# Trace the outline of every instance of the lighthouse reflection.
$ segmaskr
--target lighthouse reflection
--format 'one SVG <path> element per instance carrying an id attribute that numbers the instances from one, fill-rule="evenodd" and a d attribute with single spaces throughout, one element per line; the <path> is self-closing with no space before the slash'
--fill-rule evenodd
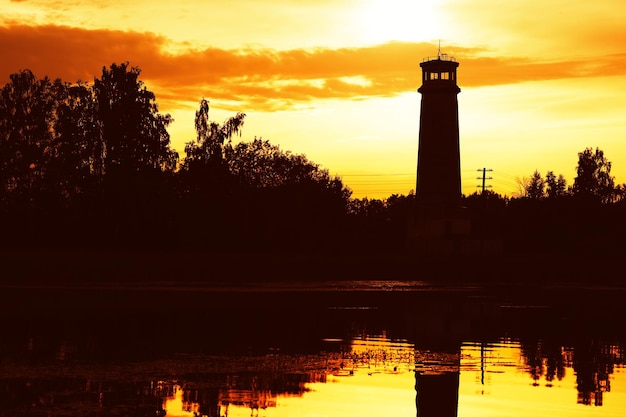
<path id="1" fill-rule="evenodd" d="M 452 347 L 447 351 L 416 351 L 415 380 L 417 417 L 457 417 L 458 395 L 460 371 L 460 346 Z"/>

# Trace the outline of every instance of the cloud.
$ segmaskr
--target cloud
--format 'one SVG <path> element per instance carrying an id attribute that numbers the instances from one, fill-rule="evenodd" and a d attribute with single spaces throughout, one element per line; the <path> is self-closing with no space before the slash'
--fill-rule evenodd
<path id="1" fill-rule="evenodd" d="M 60 77 L 66 81 L 89 80 L 101 73 L 101 68 L 114 62 L 123 62 L 136 58 L 141 61 L 149 62 L 159 58 L 159 49 L 167 40 L 154 34 L 103 30 L 87 30 L 53 25 L 41 26 L 13 25 L 0 26 L 0 48 L 3 52 L 3 58 L 0 62 L 0 75 L 4 77 L 19 70 L 28 68 L 40 77 L 47 75 L 53 78 Z"/>
<path id="2" fill-rule="evenodd" d="M 142 69 L 142 78 L 156 95 L 159 102 L 183 102 L 196 101 L 203 97 L 251 110 L 266 111 L 289 108 L 323 99 L 363 99 L 373 97 L 389 97 L 416 90 L 421 80 L 419 64 L 423 57 L 433 53 L 435 45 L 428 43 L 393 42 L 365 47 L 278 50 L 266 49 L 247 49 L 229 50 L 217 48 L 193 49 L 174 49 L 167 38 L 155 34 L 112 30 L 91 30 L 55 25 L 35 26 L 13 23 L 0 26 L 0 48 L 4 55 L 0 63 L 0 76 L 7 81 L 9 74 L 28 68 L 41 78 L 45 75 L 71 82 L 79 80 L 90 81 L 99 75 L 103 66 L 126 61 Z M 456 46 L 448 48 L 461 64 L 458 77 L 461 88 L 569 78 L 622 75 L 626 54 L 603 55 L 584 59 L 546 62 L 529 58 L 509 57 L 490 57 L 487 49 Z"/>

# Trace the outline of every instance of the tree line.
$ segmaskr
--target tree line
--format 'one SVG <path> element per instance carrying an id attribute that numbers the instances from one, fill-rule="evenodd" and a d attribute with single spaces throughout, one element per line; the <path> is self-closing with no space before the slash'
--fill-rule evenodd
<path id="1" fill-rule="evenodd" d="M 236 143 L 232 140 L 241 134 L 246 115 L 240 112 L 220 124 L 210 119 L 210 102 L 201 100 L 195 115 L 196 137 L 186 143 L 184 158 L 172 148 L 167 128 L 173 121 L 170 115 L 160 113 L 155 96 L 140 79 L 141 69 L 125 63 L 102 67 L 102 74 L 92 83 L 39 79 L 29 70 L 18 71 L 0 91 L 0 226 L 3 231 L 2 247 L 90 247 L 97 248 L 208 249 L 218 251 L 356 251 L 396 252 L 404 249 L 408 222 L 414 212 L 415 194 L 393 195 L 385 199 L 352 199 L 349 187 L 303 155 L 284 150 L 262 138 Z M 624 185 L 616 185 L 610 173 L 611 165 L 601 150 L 588 148 L 580 153 L 574 185 L 568 186 L 563 176 L 548 172 L 545 178 L 538 172 L 520 182 L 521 194 L 513 199 L 489 191 L 462 197 L 471 219 L 473 238 L 500 238 L 509 251 L 569 251 L 591 245 L 621 247 L 626 230 L 623 218 L 626 193 Z"/>
<path id="2" fill-rule="evenodd" d="M 611 173 L 612 164 L 606 157 L 601 149 L 587 148 L 578 153 L 578 163 L 576 169 L 577 175 L 572 186 L 568 186 L 567 182 L 562 174 L 557 177 L 553 171 L 548 171 L 544 179 L 537 169 L 530 177 L 517 180 L 520 190 L 519 196 L 536 200 L 546 198 L 556 198 L 573 196 L 580 200 L 596 201 L 603 203 L 615 203 L 626 199 L 626 184 L 615 184 L 615 180 Z"/>
<path id="3" fill-rule="evenodd" d="M 232 137 L 241 133 L 246 114 L 240 113 L 220 124 L 209 119 L 209 102 L 202 99 L 195 118 L 196 138 L 185 145 L 186 156 L 182 159 L 171 146 L 167 128 L 173 120 L 170 115 L 160 113 L 154 96 L 139 78 L 141 69 L 122 63 L 103 68 L 101 76 L 92 83 L 68 83 L 61 80 L 38 79 L 29 69 L 10 75 L 10 81 L 0 91 L 0 226 L 3 231 L 2 245 L 6 247 L 60 246 L 103 247 L 208 248 L 219 250 L 262 250 L 266 248 L 322 248 L 340 231 L 351 191 L 341 181 L 302 155 L 294 154 L 259 138 L 233 145 Z"/>
<path id="4" fill-rule="evenodd" d="M 578 153 L 578 161 L 575 166 L 576 174 L 572 185 L 568 185 L 564 175 L 548 171 L 544 177 L 536 170 L 530 177 L 518 179 L 520 190 L 514 197 L 502 195 L 489 190 L 462 196 L 463 215 L 470 219 L 471 233 L 466 239 L 499 241 L 505 252 L 522 256 L 529 254 L 551 255 L 556 254 L 576 254 L 598 256 L 611 256 L 620 255 L 626 251 L 626 184 L 616 184 L 611 172 L 612 164 L 601 149 L 587 148 Z M 407 195 L 393 195 L 386 199 L 370 199 L 350 200 L 348 207 L 350 220 L 355 227 L 350 230 L 361 242 L 368 242 L 366 246 L 377 251 L 401 250 L 406 241 L 407 219 L 414 215 L 415 195 L 411 192 Z"/>
<path id="5" fill-rule="evenodd" d="M 530 177 L 519 179 L 520 192 L 514 197 L 503 196 L 493 192 L 475 193 L 465 198 L 465 205 L 469 208 L 472 218 L 474 231 L 480 236 L 497 236 L 502 239 L 507 251 L 518 253 L 575 253 L 589 255 L 617 255 L 626 250 L 626 184 L 616 184 L 611 172 L 612 164 L 601 149 L 588 147 L 579 152 L 573 184 L 569 185 L 562 174 L 558 175 L 549 170 L 544 177 L 536 170 Z"/>

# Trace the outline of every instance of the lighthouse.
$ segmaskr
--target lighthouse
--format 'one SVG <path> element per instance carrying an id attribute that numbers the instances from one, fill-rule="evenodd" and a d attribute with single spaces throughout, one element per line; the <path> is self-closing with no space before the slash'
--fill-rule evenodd
<path id="1" fill-rule="evenodd" d="M 453 58 L 441 53 L 434 59 L 427 58 L 419 65 L 422 69 L 422 84 L 418 91 L 422 96 L 421 105 L 418 155 L 417 178 L 417 198 L 423 205 L 453 207 L 460 205 L 461 190 L 458 103 L 457 96 L 460 90 L 457 84 L 457 70 L 459 63 Z"/>
<path id="2" fill-rule="evenodd" d="M 421 94 L 420 119 L 416 189 L 416 209 L 410 232 L 411 243 L 419 242 L 421 247 L 427 246 L 432 250 L 450 252 L 458 250 L 460 236 L 469 234 L 469 223 L 461 207 L 461 191 L 458 95 L 460 91 L 457 82 L 457 71 L 459 64 L 454 57 L 443 54 L 439 51 L 436 57 L 425 58 L 420 64 L 422 71 L 422 84 L 417 91 Z"/>

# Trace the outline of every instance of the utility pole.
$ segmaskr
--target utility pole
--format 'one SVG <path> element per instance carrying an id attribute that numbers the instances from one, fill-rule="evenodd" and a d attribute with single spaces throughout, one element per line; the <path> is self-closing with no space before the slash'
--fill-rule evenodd
<path id="1" fill-rule="evenodd" d="M 482 179 L 482 185 L 478 185 L 477 188 L 482 188 L 482 194 L 484 194 L 486 188 L 490 188 L 493 186 L 489 185 L 486 185 L 486 180 L 490 180 L 494 179 L 491 177 L 487 177 L 485 173 L 494 171 L 491 169 L 483 168 L 476 171 L 480 172 L 482 171 L 482 177 L 477 177 L 478 180 Z"/>

